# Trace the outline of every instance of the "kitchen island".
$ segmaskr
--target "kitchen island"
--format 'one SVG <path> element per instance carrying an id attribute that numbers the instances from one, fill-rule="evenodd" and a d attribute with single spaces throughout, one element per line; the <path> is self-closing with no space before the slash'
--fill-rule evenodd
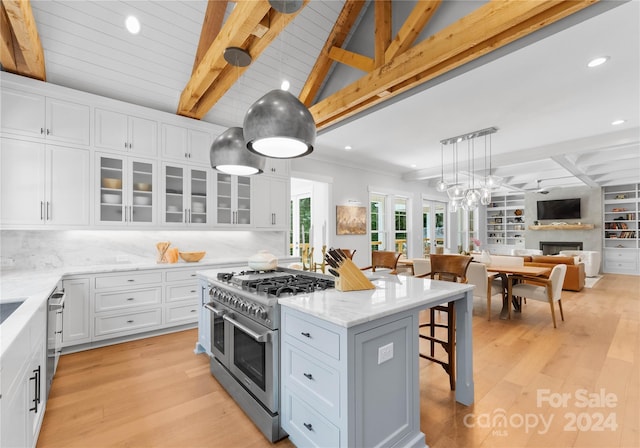
<path id="1" fill-rule="evenodd" d="M 456 401 L 466 405 L 472 404 L 474 399 L 472 355 L 472 286 L 405 276 L 380 275 L 373 273 L 370 278 L 375 286 L 373 290 L 343 292 L 333 289 L 279 299 L 282 317 L 281 344 L 281 376 L 282 426 L 296 446 L 348 446 L 425 447 L 425 435 L 420 431 L 419 348 L 419 312 L 438 304 L 455 301 L 456 315 L 457 364 Z"/>

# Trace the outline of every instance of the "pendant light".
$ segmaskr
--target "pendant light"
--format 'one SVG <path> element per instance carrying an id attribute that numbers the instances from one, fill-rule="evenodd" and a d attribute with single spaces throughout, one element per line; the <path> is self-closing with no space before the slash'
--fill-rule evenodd
<path id="1" fill-rule="evenodd" d="M 450 185 L 447 189 L 447 194 L 451 200 L 458 200 L 459 203 L 463 199 L 464 195 L 464 190 L 461 184 L 458 183 L 458 144 L 457 140 L 454 144 L 454 160 L 453 164 L 454 178 L 454 184 Z"/>
<path id="2" fill-rule="evenodd" d="M 210 153 L 210 157 L 212 168 L 225 173 L 233 175 L 249 175 L 262 173 L 266 162 L 265 158 L 248 151 L 246 147 L 242 128 L 238 127 L 231 127 L 224 132 L 215 139 L 211 146 Z"/>
<path id="3" fill-rule="evenodd" d="M 497 176 L 492 173 L 492 145 L 491 134 L 489 134 L 489 173 L 485 181 L 486 186 L 491 189 L 501 187 L 503 180 L 501 177 Z"/>
<path id="4" fill-rule="evenodd" d="M 289 92 L 277 89 L 266 94 L 252 105 L 248 110 L 245 116 L 243 125 L 246 145 L 249 151 L 272 158 L 293 158 L 308 155 L 313 151 L 316 135 L 316 127 L 313 117 L 305 105 Z"/>
<path id="5" fill-rule="evenodd" d="M 480 203 L 483 205 L 489 205 L 491 202 L 491 190 L 489 186 L 485 183 L 480 191 L 481 193 Z M 486 176 L 487 170 L 487 135 L 484 135 L 484 171 Z"/>
<path id="6" fill-rule="evenodd" d="M 447 190 L 448 185 L 447 184 L 444 180 L 444 145 L 445 144 L 441 143 L 441 177 L 439 181 L 436 186 L 436 190 L 439 192 L 443 192 Z"/>

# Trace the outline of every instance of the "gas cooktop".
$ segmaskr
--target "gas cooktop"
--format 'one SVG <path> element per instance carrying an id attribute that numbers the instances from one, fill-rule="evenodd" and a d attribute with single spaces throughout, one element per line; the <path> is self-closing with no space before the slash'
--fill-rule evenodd
<path id="1" fill-rule="evenodd" d="M 228 284 L 245 291 L 262 295 L 279 297 L 283 294 L 290 294 L 307 293 L 334 287 L 334 282 L 330 277 L 319 274 L 309 273 L 305 273 L 295 270 L 286 270 L 279 268 L 280 269 L 269 271 L 263 271 L 247 270 L 236 273 L 219 273 L 216 278 L 222 282 Z"/>

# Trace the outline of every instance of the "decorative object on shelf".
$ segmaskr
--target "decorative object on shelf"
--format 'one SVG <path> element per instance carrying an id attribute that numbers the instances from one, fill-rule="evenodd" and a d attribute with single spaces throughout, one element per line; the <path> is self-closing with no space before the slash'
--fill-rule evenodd
<path id="1" fill-rule="evenodd" d="M 444 179 L 444 161 L 443 152 L 441 156 L 441 178 L 436 187 L 437 191 L 447 191 L 450 200 L 449 207 L 451 212 L 455 212 L 460 208 L 471 210 L 477 208 L 479 204 L 486 205 L 491 204 L 491 189 L 500 185 L 502 181 L 499 177 L 492 175 L 491 164 L 491 134 L 497 132 L 497 128 L 492 127 L 441 140 L 441 152 L 444 145 L 454 144 L 453 157 L 453 173 L 454 183 L 448 185 Z M 481 187 L 476 185 L 475 176 L 475 138 L 485 137 L 484 173 L 485 177 Z M 469 177 L 469 181 L 465 187 L 458 182 L 458 143 L 467 141 L 467 161 Z M 487 172 L 487 147 L 489 147 L 489 168 Z M 489 137 L 489 145 L 487 145 L 487 137 Z"/>
<path id="2" fill-rule="evenodd" d="M 157 263 L 167 263 L 168 260 L 164 257 L 171 243 L 168 241 L 162 241 L 164 242 L 160 242 L 156 243 L 156 246 L 158 253 Z"/>
<path id="3" fill-rule="evenodd" d="M 481 244 L 482 244 L 480 240 L 477 238 L 472 238 L 471 240 L 473 247 L 474 245 L 476 250 L 480 250 Z"/>
<path id="4" fill-rule="evenodd" d="M 246 148 L 242 128 L 238 127 L 231 127 L 225 131 L 214 140 L 211 146 L 210 153 L 210 159 L 212 168 L 227 174 L 238 175 L 246 175 L 259 174 L 263 172 L 266 161 L 264 157 L 251 152 Z"/>
<path id="5" fill-rule="evenodd" d="M 502 218 L 495 218 L 495 223 L 497 223 L 501 224 L 502 222 Z"/>
<path id="6" fill-rule="evenodd" d="M 615 199 L 619 200 L 624 199 L 626 199 L 626 195 L 624 194 L 619 194 L 615 196 Z"/>
<path id="7" fill-rule="evenodd" d="M 518 216 L 522 216 L 523 212 L 521 209 L 516 209 L 514 212 L 515 215 Z"/>
<path id="8" fill-rule="evenodd" d="M 257 154 L 274 158 L 292 158 L 301 157 L 309 154 L 313 151 L 316 135 L 316 126 L 312 115 L 305 105 L 289 92 L 279 89 L 270 91 L 254 103 L 248 110 L 245 116 L 243 125 L 245 141 L 248 150 Z"/>
<path id="9" fill-rule="evenodd" d="M 197 262 L 201 260 L 206 254 L 206 252 L 204 251 L 197 251 L 195 252 L 178 252 L 180 258 L 186 262 Z"/>

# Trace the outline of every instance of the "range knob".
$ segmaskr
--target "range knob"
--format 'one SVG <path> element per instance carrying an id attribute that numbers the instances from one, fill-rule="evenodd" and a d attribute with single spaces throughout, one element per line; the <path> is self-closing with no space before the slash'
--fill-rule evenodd
<path id="1" fill-rule="evenodd" d="M 263 320 L 267 318 L 268 314 L 266 310 L 263 307 L 259 306 L 261 307 L 257 307 L 255 311 L 255 315 Z"/>

